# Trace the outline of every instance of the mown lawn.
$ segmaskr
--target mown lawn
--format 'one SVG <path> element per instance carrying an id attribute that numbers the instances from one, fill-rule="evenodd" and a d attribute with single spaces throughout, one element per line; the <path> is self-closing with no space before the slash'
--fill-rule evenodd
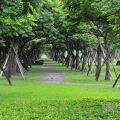
<path id="1" fill-rule="evenodd" d="M 20 75 L 14 76 L 12 82 L 13 82 L 13 86 L 8 86 L 7 81 L 6 82 L 4 78 L 1 79 L 0 86 L 0 120 L 119 120 L 120 114 L 120 87 L 118 87 L 114 89 L 110 87 L 96 86 L 87 86 L 75 85 L 53 84 L 44 83 L 40 82 L 40 80 L 44 75 L 41 71 L 40 67 L 38 66 L 34 66 L 31 71 L 29 71 L 26 75 L 26 80 L 22 80 Z"/>
<path id="2" fill-rule="evenodd" d="M 65 77 L 64 81 L 65 80 L 67 82 L 74 82 L 78 83 L 76 82 L 83 83 L 89 83 L 104 84 L 108 84 L 112 86 L 116 79 L 116 78 L 112 65 L 111 66 L 111 80 L 104 80 L 105 76 L 105 65 L 102 69 L 102 71 L 100 77 L 98 81 L 95 80 L 95 66 L 93 69 L 92 75 L 91 73 L 88 77 L 86 72 L 84 73 L 78 72 L 80 71 L 78 71 L 73 70 L 72 72 L 70 68 L 67 68 L 63 65 L 59 63 L 59 64 L 54 61 L 53 61 L 49 59 L 48 58 L 49 65 L 54 69 L 58 71 L 63 72 L 66 74 Z M 120 66 L 115 66 L 114 64 L 117 73 L 119 74 L 120 72 Z M 118 82 L 119 86 L 120 84 L 120 79 Z"/>

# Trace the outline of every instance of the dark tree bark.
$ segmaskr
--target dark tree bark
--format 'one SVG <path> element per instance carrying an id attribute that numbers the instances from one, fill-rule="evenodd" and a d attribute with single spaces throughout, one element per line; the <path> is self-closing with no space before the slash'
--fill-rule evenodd
<path id="1" fill-rule="evenodd" d="M 82 54 L 83 59 L 81 71 L 84 73 L 86 70 L 87 57 L 87 50 L 85 48 L 83 51 L 83 56 Z"/>
<path id="2" fill-rule="evenodd" d="M 71 53 L 69 49 L 67 52 L 67 56 L 65 62 L 66 60 L 65 64 L 67 67 L 67 69 L 70 65 Z"/>
<path id="3" fill-rule="evenodd" d="M 111 77 L 110 70 L 110 54 L 109 56 L 110 52 L 109 54 L 109 49 L 106 45 L 106 53 L 105 51 L 106 55 L 105 61 L 106 59 L 105 65 L 106 63 L 106 69 L 105 80 L 110 80 L 110 75 Z"/>
<path id="4" fill-rule="evenodd" d="M 79 70 L 80 66 L 79 68 L 79 50 L 76 50 L 76 61 L 75 70 Z"/>
<path id="5" fill-rule="evenodd" d="M 76 58 L 73 52 L 74 51 L 71 51 L 72 55 L 72 59 L 71 68 L 72 71 L 75 67 L 75 62 Z"/>
<path id="6" fill-rule="evenodd" d="M 106 57 L 105 58 L 106 69 L 105 80 L 110 80 L 110 75 L 111 77 L 110 70 L 110 50 L 108 44 L 107 37 L 107 33 L 104 38 L 105 50 Z"/>
<path id="7" fill-rule="evenodd" d="M 96 75 L 96 80 L 98 80 L 101 72 L 102 64 L 102 54 L 101 47 L 102 46 L 98 45 L 97 52 L 97 67 L 95 77 Z"/>

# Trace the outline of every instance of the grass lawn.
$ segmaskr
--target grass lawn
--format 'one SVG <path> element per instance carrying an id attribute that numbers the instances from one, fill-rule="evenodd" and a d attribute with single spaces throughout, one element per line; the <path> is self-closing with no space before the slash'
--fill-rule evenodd
<path id="1" fill-rule="evenodd" d="M 105 76 L 105 65 L 102 69 L 102 71 L 98 82 L 97 80 L 96 82 L 95 77 L 95 68 L 94 66 L 93 73 L 91 75 L 87 76 L 86 72 L 84 73 L 82 73 L 78 71 L 74 71 L 74 70 L 72 71 L 61 64 L 56 63 L 55 61 L 49 60 L 47 61 L 49 61 L 49 65 L 54 69 L 59 71 L 62 72 L 66 73 L 65 79 L 63 79 L 67 82 L 74 82 L 85 83 L 89 83 L 104 84 L 110 84 L 112 86 L 116 79 L 115 73 L 114 73 L 112 65 L 111 68 L 111 80 L 104 80 Z M 115 68 L 118 74 L 120 73 L 120 66 L 115 66 Z M 118 84 L 120 84 L 120 80 L 119 79 Z"/>
<path id="2" fill-rule="evenodd" d="M 7 81 L 3 78 L 1 79 L 0 84 L 0 120 L 119 120 L 120 116 L 120 87 L 116 87 L 115 89 L 110 88 L 112 87 L 94 86 L 83 86 L 75 85 L 53 84 L 43 83 L 39 80 L 45 75 L 41 72 L 41 70 L 39 66 L 33 66 L 33 67 L 26 75 L 26 80 L 22 80 L 20 75 L 18 75 L 14 76 L 12 82 L 13 82 L 13 86 L 8 86 Z M 56 64 L 53 69 L 62 70 L 69 74 L 65 79 L 71 79 L 69 75 L 73 76 L 70 81 L 73 81 L 74 78 L 78 73 L 81 77 L 80 73 L 71 72 L 64 67 L 60 65 Z M 85 79 L 88 79 L 83 78 L 87 81 L 89 81 Z M 74 79 L 78 79 L 77 77 Z M 90 80 L 93 81 L 95 80 Z"/>

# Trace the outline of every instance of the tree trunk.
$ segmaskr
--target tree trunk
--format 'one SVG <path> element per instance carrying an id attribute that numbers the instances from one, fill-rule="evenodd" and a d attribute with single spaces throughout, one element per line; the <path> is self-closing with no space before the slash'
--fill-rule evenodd
<path id="1" fill-rule="evenodd" d="M 16 56 L 14 52 L 15 49 L 16 55 L 18 52 L 18 42 L 13 43 L 13 41 L 10 46 L 9 55 L 9 57 L 6 68 L 5 70 L 8 77 L 11 78 L 12 74 L 16 73 L 17 69 L 17 64 L 15 56 Z M 13 49 L 14 47 L 14 50 Z"/>
<path id="2" fill-rule="evenodd" d="M 83 55 L 83 59 L 81 71 L 84 73 L 86 70 L 87 57 L 87 50 L 84 50 L 83 53 L 82 57 Z"/>
<path id="3" fill-rule="evenodd" d="M 68 50 L 66 59 L 65 62 L 66 60 L 65 64 L 67 67 L 67 69 L 70 65 L 71 59 L 71 54 L 70 50 Z"/>
<path id="4" fill-rule="evenodd" d="M 106 59 L 105 57 L 106 63 L 105 61 L 106 65 L 106 69 L 105 80 L 110 80 L 110 75 L 111 77 L 110 72 L 110 54 L 109 56 L 110 52 L 109 54 L 109 49 L 110 48 L 106 47 Z"/>
<path id="5" fill-rule="evenodd" d="M 75 69 L 78 70 L 79 70 L 80 66 L 79 68 L 79 50 L 76 50 L 76 62 Z"/>
<path id="6" fill-rule="evenodd" d="M 110 51 L 107 39 L 107 32 L 104 38 L 105 50 L 106 57 L 105 58 L 106 69 L 105 80 L 110 80 L 110 75 L 111 77 L 110 72 Z"/>
<path id="7" fill-rule="evenodd" d="M 88 71 L 87 76 L 90 76 L 88 75 L 92 73 L 93 64 L 96 58 L 96 51 L 93 56 L 92 54 L 91 56 L 90 65 Z"/>
<path id="8" fill-rule="evenodd" d="M 95 77 L 96 75 L 96 80 L 98 80 L 101 72 L 102 64 L 101 65 L 102 59 L 102 54 L 101 47 L 102 46 L 98 45 L 97 52 L 97 66 L 96 73 Z"/>
<path id="9" fill-rule="evenodd" d="M 74 51 L 71 51 L 72 55 L 71 59 L 72 57 L 71 69 L 72 71 L 75 67 L 75 64 L 76 58 L 73 52 Z"/>

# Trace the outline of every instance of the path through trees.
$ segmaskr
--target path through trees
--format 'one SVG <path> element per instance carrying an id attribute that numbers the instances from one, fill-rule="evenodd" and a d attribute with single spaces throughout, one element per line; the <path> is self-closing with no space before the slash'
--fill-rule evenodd
<path id="1" fill-rule="evenodd" d="M 46 1 L 38 0 L 18 0 L 12 1 L 2 0 L 0 3 L 0 54 L 1 72 L 1 76 L 3 72 L 10 84 L 11 84 L 10 80 L 12 76 L 17 73 L 21 73 L 23 79 L 25 79 L 24 72 L 28 71 L 36 61 L 40 58 L 41 54 L 45 52 L 50 58 L 64 65 L 72 70 L 78 71 L 88 75 L 94 74 L 96 81 L 98 81 L 101 75 L 101 71 L 105 70 L 104 71 L 104 80 L 110 80 L 113 73 L 114 72 L 116 78 L 119 79 L 119 69 L 117 73 L 116 67 L 116 63 L 120 61 L 120 33 L 120 16 L 119 11 L 120 1 L 106 0 L 99 1 L 93 0 L 89 1 L 81 0 L 53 0 L 44 0 Z"/>

